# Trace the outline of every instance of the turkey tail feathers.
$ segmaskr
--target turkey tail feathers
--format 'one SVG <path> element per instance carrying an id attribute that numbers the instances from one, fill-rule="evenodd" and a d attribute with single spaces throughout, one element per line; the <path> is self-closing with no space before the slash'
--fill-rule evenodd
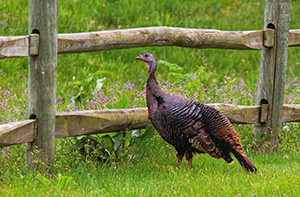
<path id="1" fill-rule="evenodd" d="M 254 165 L 245 154 L 242 154 L 237 151 L 233 149 L 232 152 L 239 162 L 245 171 L 255 173 L 257 172 L 257 168 Z"/>
<path id="2" fill-rule="evenodd" d="M 148 115 L 150 120 L 154 127 L 164 140 L 175 147 L 177 151 L 178 162 L 177 165 L 178 167 L 184 155 L 189 162 L 189 168 L 192 168 L 192 161 L 193 153 L 207 153 L 214 158 L 219 159 L 223 159 L 229 164 L 233 163 L 231 153 L 235 156 L 241 165 L 246 171 L 254 173 L 258 171 L 256 168 L 243 152 L 239 137 L 230 122 L 221 112 L 214 108 L 191 100 L 174 97 L 164 92 L 158 83 L 155 78 L 155 73 L 157 66 L 157 62 L 155 56 L 149 53 L 145 53 L 136 58 L 136 59 L 144 61 L 148 68 L 148 77 L 146 85 L 146 99 L 148 110 Z"/>
<path id="3" fill-rule="evenodd" d="M 202 129 L 200 129 L 199 133 L 194 137 L 189 140 L 193 147 L 203 152 L 205 152 L 209 154 L 211 156 L 217 159 L 218 159 L 221 157 L 221 153 L 220 152 L 215 145 L 215 144 L 207 133 Z"/>
<path id="4" fill-rule="evenodd" d="M 228 164 L 232 164 L 234 161 L 230 155 L 229 154 L 229 153 L 220 152 L 220 151 L 215 144 L 209 135 L 203 130 L 205 129 L 201 129 L 197 135 L 189 140 L 193 147 L 203 152 L 209 153 L 208 154 L 212 157 L 218 159 L 223 158 Z"/>

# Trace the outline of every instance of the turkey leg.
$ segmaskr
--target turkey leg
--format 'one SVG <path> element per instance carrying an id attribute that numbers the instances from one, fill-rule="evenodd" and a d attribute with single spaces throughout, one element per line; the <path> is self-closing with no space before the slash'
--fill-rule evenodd
<path id="1" fill-rule="evenodd" d="M 176 167 L 178 168 L 184 156 L 185 155 L 177 155 L 178 159 L 178 161 Z"/>
<path id="2" fill-rule="evenodd" d="M 192 158 L 188 159 L 188 164 L 190 171 L 192 168 Z"/>

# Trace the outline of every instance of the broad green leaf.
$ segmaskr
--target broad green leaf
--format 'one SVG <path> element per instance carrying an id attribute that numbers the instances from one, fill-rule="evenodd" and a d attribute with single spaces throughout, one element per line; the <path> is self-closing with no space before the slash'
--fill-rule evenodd
<path id="1" fill-rule="evenodd" d="M 112 138 L 108 135 L 106 135 L 101 138 L 102 139 L 102 143 L 103 147 L 104 148 L 110 151 L 113 151 L 113 143 Z"/>
<path id="2" fill-rule="evenodd" d="M 143 136 L 144 136 L 144 139 L 150 138 L 154 135 L 155 131 L 154 127 L 149 125 L 148 125 L 145 130 L 145 132 Z"/>
<path id="3" fill-rule="evenodd" d="M 120 132 L 112 138 L 114 143 L 114 150 L 117 150 L 119 148 L 123 138 L 123 136 L 122 132 Z"/>
<path id="4" fill-rule="evenodd" d="M 112 132 L 106 134 L 112 137 L 112 138 L 120 133 L 120 131 L 116 132 Z M 105 133 L 104 135 L 106 135 Z"/>
<path id="5" fill-rule="evenodd" d="M 125 137 L 124 147 L 126 147 L 126 148 L 130 146 L 131 145 L 132 137 L 132 131 L 130 132 L 126 132 Z"/>
<path id="6" fill-rule="evenodd" d="M 136 137 L 140 137 L 142 134 L 141 130 L 139 129 L 137 130 L 132 130 L 132 136 Z"/>

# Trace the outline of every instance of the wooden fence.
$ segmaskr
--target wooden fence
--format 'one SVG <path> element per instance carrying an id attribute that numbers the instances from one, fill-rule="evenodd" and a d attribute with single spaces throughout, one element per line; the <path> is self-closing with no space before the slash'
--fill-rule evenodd
<path id="1" fill-rule="evenodd" d="M 57 52 L 60 54 L 67 53 L 77 53 L 119 49 L 152 46 L 177 46 L 182 47 L 197 48 L 201 49 L 206 48 L 233 49 L 246 50 L 265 50 L 274 46 L 275 30 L 271 29 L 267 29 L 258 31 L 229 31 L 209 30 L 166 27 L 150 27 L 148 28 L 141 28 L 105 31 L 85 33 L 58 34 Z M 0 59 L 11 57 L 25 57 L 29 55 L 37 55 L 39 47 L 39 34 L 31 34 L 28 36 L 4 36 L 0 37 L 1 48 L 0 49 Z M 289 37 L 288 44 L 290 47 L 295 46 L 300 46 L 300 30 L 289 30 Z"/>
<path id="2" fill-rule="evenodd" d="M 0 37 L 0 58 L 19 57 L 29 56 L 28 99 L 28 120 L 0 125 L 0 147 L 23 143 L 27 143 L 26 148 L 26 156 L 29 167 L 33 168 L 34 149 L 42 149 L 42 161 L 50 165 L 53 163 L 54 147 L 54 138 L 58 138 L 100 133 L 113 132 L 121 130 L 145 128 L 149 123 L 146 108 L 85 111 L 55 114 L 56 102 L 56 69 L 58 53 L 75 53 L 151 46 L 175 46 L 197 48 L 211 48 L 251 50 L 262 50 L 259 81 L 258 97 L 256 106 L 241 106 L 222 104 L 209 104 L 222 112 L 234 123 L 255 125 L 254 134 L 258 137 L 263 132 L 266 141 L 271 143 L 265 151 L 277 150 L 280 126 L 282 119 L 286 122 L 300 122 L 300 105 L 283 105 L 285 75 L 286 71 L 288 46 L 300 46 L 300 30 L 289 30 L 290 0 L 265 0 L 265 9 L 264 30 L 254 31 L 227 31 L 162 27 L 155 27 L 83 33 L 65 34 L 57 34 L 57 0 L 29 0 L 29 36 L 12 36 Z M 263 127 L 268 127 L 269 131 L 264 131 Z"/>

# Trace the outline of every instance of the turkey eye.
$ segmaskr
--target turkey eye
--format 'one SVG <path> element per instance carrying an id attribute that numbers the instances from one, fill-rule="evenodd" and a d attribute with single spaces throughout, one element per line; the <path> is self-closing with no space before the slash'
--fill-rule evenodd
<path id="1" fill-rule="evenodd" d="M 145 54 L 145 57 L 148 58 L 150 56 L 147 54 Z"/>

